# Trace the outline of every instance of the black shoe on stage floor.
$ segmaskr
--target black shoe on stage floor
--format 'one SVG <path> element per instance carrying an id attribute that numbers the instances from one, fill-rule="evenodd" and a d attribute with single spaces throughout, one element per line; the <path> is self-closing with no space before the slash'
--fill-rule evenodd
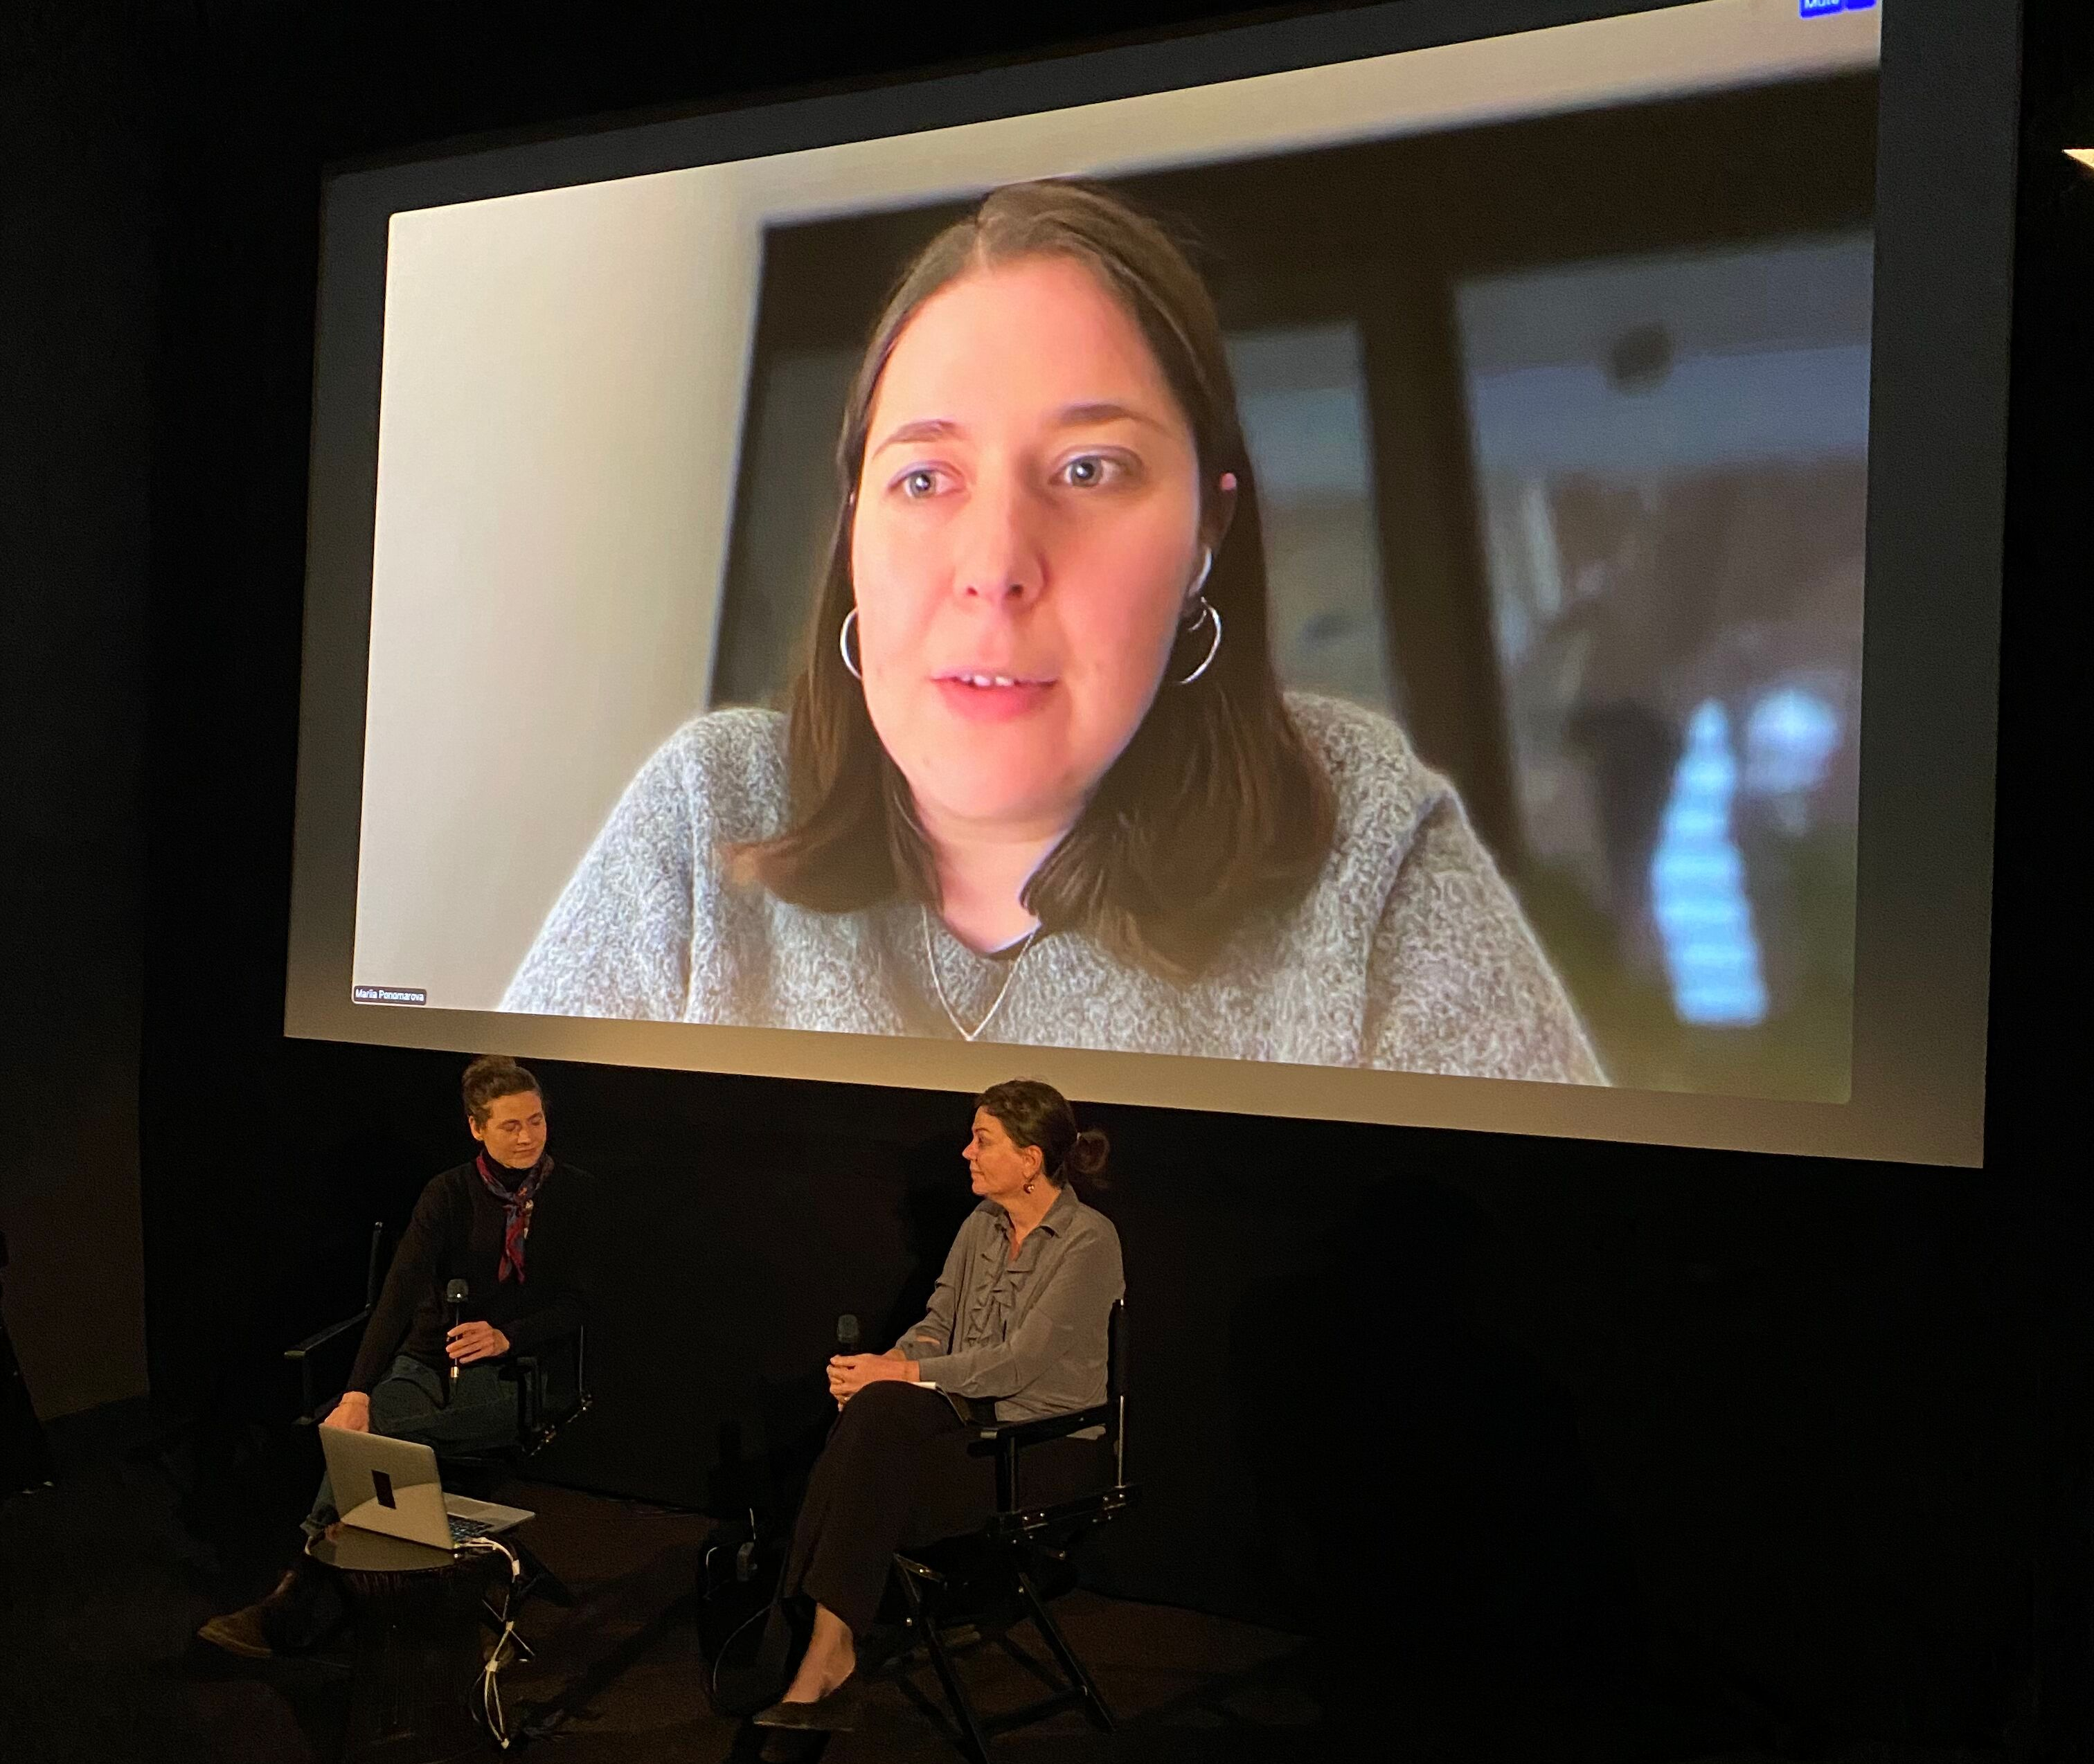
<path id="1" fill-rule="evenodd" d="M 855 1671 L 836 1688 L 810 1702 L 779 1701 L 752 1717 L 756 1726 L 812 1732 L 843 1732 L 853 1730 L 861 1679 Z"/>
<path id="2" fill-rule="evenodd" d="M 266 1658 L 311 1651 L 332 1627 L 334 1616 L 324 1570 L 302 1554 L 265 1598 L 243 1609 L 211 1619 L 196 1632 L 199 1639 L 224 1651 L 245 1658 Z"/>

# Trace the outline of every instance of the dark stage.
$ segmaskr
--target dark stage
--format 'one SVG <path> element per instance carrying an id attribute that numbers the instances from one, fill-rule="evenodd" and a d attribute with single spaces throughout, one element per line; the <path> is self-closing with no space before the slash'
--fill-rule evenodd
<path id="1" fill-rule="evenodd" d="M 266 1587 L 284 1560 L 284 1528 L 254 1523 L 264 1502 L 181 1499 L 196 1467 L 189 1450 L 105 1433 L 70 1443 L 60 1487 L 9 1501 L 0 1512 L 0 1555 L 8 1574 L 0 1612 L 0 1720 L 9 1758 L 36 1764 L 323 1764 L 337 1756 L 349 1694 L 349 1644 L 339 1631 L 313 1655 L 261 1663 L 231 1660 L 193 1640 L 197 1623 Z M 1097 1675 L 1122 1725 L 1108 1740 L 1068 1711 L 998 1740 L 997 1755 L 1016 1760 L 1283 1760 L 1384 1755 L 1487 1764 L 1767 1764 L 1784 1755 L 1741 1740 L 1750 1711 L 1694 1705 L 1682 1686 L 1519 1682 L 1491 1668 L 1391 1653 L 1362 1682 L 1338 1652 L 1296 1634 L 1080 1589 L 1055 1602 L 1056 1616 Z M 754 1759 L 762 1757 L 762 1731 L 711 1714 L 702 1698 L 690 1593 L 710 1520 L 687 1511 L 514 1482 L 497 1494 L 537 1512 L 526 1535 L 577 1595 L 573 1609 L 535 1601 L 519 1627 L 537 1658 L 503 1674 L 511 1728 L 535 1727 L 518 1749 L 550 1764 Z M 822 1755 L 837 1762 L 961 1758 L 934 1678 L 919 1662 L 912 1672 L 878 1677 L 853 1732 L 832 1738 Z M 1019 1708 L 1043 1694 L 1023 1658 L 985 1642 L 963 1656 L 969 1684 L 985 1715 Z M 1818 1764 L 1991 1764 L 1997 1751 L 1875 1745 L 1813 1749 Z M 1038 1640 L 1022 1627 L 1010 1639 L 1036 1661 Z M 232 1471 L 251 1494 L 253 1461 Z"/>

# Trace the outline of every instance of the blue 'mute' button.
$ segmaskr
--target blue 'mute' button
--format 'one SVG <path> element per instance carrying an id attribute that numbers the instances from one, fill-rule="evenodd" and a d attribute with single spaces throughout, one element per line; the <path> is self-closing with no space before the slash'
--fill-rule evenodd
<path id="1" fill-rule="evenodd" d="M 1799 0 L 1800 15 L 1805 19 L 1841 11 L 1847 0 Z"/>

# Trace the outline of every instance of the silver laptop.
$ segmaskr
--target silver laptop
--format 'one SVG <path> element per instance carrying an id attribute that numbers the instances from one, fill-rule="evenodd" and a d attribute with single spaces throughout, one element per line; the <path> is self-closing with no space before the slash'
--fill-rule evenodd
<path id="1" fill-rule="evenodd" d="M 319 1432 L 338 1511 L 345 1525 L 402 1538 L 437 1549 L 452 1550 L 470 1539 L 505 1531 L 533 1517 L 529 1510 L 444 1493 L 436 1452 L 427 1444 L 342 1428 L 323 1428 Z"/>

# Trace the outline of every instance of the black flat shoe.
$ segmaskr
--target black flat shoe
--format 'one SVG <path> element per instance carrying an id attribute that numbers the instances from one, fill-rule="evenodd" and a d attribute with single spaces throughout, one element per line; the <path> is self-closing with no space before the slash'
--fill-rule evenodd
<path id="1" fill-rule="evenodd" d="M 754 1724 L 767 1727 L 816 1732 L 839 1732 L 853 1731 L 861 1679 L 855 1671 L 836 1688 L 812 1702 L 777 1702 L 753 1716 Z"/>

